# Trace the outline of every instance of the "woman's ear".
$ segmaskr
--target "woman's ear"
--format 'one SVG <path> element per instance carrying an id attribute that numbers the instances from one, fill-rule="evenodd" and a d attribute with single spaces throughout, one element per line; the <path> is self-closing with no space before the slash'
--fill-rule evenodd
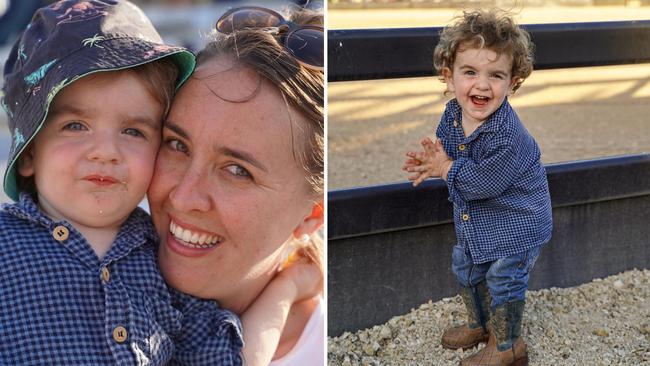
<path id="1" fill-rule="evenodd" d="M 324 214 L 323 201 L 322 201 L 312 203 L 312 208 L 310 214 L 304 217 L 300 224 L 294 230 L 293 234 L 295 238 L 301 238 L 302 235 L 310 235 L 320 228 L 324 222 Z"/>
<path id="2" fill-rule="evenodd" d="M 33 150 L 30 145 L 21 155 L 18 159 L 17 164 L 17 170 L 20 175 L 26 178 L 32 176 L 35 172 L 33 154 Z"/>

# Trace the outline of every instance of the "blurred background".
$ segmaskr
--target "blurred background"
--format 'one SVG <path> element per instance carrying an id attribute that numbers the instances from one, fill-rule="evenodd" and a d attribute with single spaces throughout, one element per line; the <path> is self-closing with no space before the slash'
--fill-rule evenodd
<path id="1" fill-rule="evenodd" d="M 534 71 L 510 101 L 528 129 L 540 145 L 544 164 L 650 151 L 650 64 L 626 65 Z M 328 83 L 328 190 L 406 181 L 406 176 L 401 170 L 405 151 L 419 148 L 418 142 L 422 137 L 431 135 L 449 98 L 444 96 L 445 85 L 435 77 L 410 78 Z M 374 0 L 329 0 L 327 26 L 334 29 L 429 27 L 444 26 L 465 9 L 487 6 L 499 6 L 513 12 L 519 24 L 591 22 L 650 19 L 650 0 Z"/>
<path id="2" fill-rule="evenodd" d="M 166 43 L 185 46 L 195 51 L 201 49 L 204 43 L 204 35 L 209 33 L 217 19 L 229 8 L 246 5 L 258 5 L 281 11 L 292 6 L 306 7 L 314 9 L 322 9 L 324 5 L 323 0 L 258 0 L 232 0 L 228 1 L 218 0 L 130 0 L 140 6 L 150 19 Z M 22 30 L 27 25 L 36 9 L 54 2 L 39 0 L 0 0 L 0 62 L 3 66 L 13 43 Z M 7 125 L 7 117 L 4 111 L 0 111 L 0 169 L 3 175 L 6 165 L 6 159 L 10 146 L 11 140 Z M 0 190 L 0 203 L 9 201 L 4 192 Z M 0 86 L 4 82 L 0 78 Z"/>
<path id="3" fill-rule="evenodd" d="M 503 8 L 507 8 L 519 6 L 537 6 L 560 5 L 578 6 L 593 5 L 628 5 L 638 1 L 642 5 L 649 5 L 650 1 L 646 0 L 522 0 L 421 0 L 328 0 L 329 9 L 376 8 L 434 8 L 485 7 L 495 6 Z"/>

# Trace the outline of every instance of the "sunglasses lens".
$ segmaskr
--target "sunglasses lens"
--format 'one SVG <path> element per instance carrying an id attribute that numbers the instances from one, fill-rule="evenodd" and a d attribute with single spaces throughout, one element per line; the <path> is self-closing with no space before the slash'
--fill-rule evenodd
<path id="1" fill-rule="evenodd" d="M 232 33 L 236 30 L 239 30 L 247 28 L 260 28 L 277 26 L 281 23 L 281 19 L 276 14 L 259 9 L 238 9 L 223 17 L 216 23 L 216 28 L 219 32 L 226 33 Z"/>
<path id="2" fill-rule="evenodd" d="M 324 33 L 321 29 L 302 28 L 290 33 L 285 42 L 287 49 L 289 49 L 295 58 L 305 64 L 321 68 L 324 66 Z"/>

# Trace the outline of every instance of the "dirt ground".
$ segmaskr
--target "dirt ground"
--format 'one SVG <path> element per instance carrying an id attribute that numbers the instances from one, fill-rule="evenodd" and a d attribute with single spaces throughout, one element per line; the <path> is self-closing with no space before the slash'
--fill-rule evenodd
<path id="1" fill-rule="evenodd" d="M 650 122 L 647 117 L 650 113 L 650 64 L 535 71 L 510 101 L 526 126 L 539 143 L 545 164 L 616 155 L 642 153 L 650 150 Z M 443 96 L 444 86 L 437 78 L 420 78 L 328 83 L 328 190 L 404 181 L 406 177 L 400 169 L 405 151 L 418 148 L 419 138 L 432 133 L 438 122 L 447 98 Z M 433 19 L 451 18 L 455 11 L 436 11 L 391 10 L 395 16 L 391 18 L 386 10 L 362 10 L 346 11 L 329 11 L 328 23 L 334 28 L 357 28 L 353 24 L 360 22 L 359 27 L 377 27 L 382 21 L 385 27 L 398 26 L 410 13 L 413 17 L 413 26 L 424 26 L 425 12 Z M 574 20 L 581 9 L 585 19 L 620 19 L 636 17 L 650 19 L 650 8 L 636 8 L 636 13 L 628 8 L 594 9 L 586 8 L 559 8 L 556 22 Z M 539 10 L 521 21 L 528 23 L 553 21 L 552 12 Z"/>
<path id="2" fill-rule="evenodd" d="M 541 71 L 535 72 L 510 100 L 523 122 L 540 145 L 544 164 L 616 155 L 642 153 L 650 150 L 650 124 L 648 120 L 650 95 L 650 64 Z M 437 124 L 447 99 L 442 94 L 445 86 L 435 78 L 406 79 L 338 83 L 329 85 L 328 172 L 328 189 L 381 184 L 406 180 L 400 169 L 406 149 L 417 149 L 419 138 L 431 134 Z"/>

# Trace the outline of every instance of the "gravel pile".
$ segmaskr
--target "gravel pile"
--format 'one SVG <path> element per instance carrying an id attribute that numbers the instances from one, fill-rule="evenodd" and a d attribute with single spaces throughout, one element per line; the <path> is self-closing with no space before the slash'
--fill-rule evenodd
<path id="1" fill-rule="evenodd" d="M 522 332 L 528 346 L 530 365 L 650 365 L 650 270 L 632 270 L 604 279 L 596 279 L 592 282 L 571 288 L 551 288 L 528 292 Z M 439 340 L 446 327 L 465 322 L 465 308 L 459 296 L 425 304 L 405 315 L 392 318 L 387 323 L 353 333 L 346 332 L 339 337 L 328 338 L 328 365 L 352 366 L 357 365 L 371 366 L 380 365 L 457 365 L 462 358 L 474 353 L 477 349 L 452 351 L 442 348 Z"/>

